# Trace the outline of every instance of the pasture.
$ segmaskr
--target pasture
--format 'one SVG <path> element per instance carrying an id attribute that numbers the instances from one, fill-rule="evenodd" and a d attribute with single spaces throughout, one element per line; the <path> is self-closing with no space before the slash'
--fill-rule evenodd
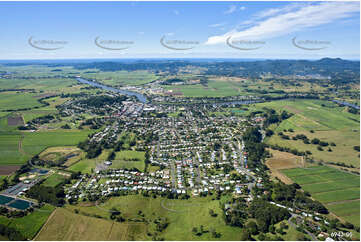
<path id="1" fill-rule="evenodd" d="M 359 220 L 360 209 L 358 201 L 354 201 L 360 198 L 360 177 L 349 173 L 325 166 L 317 166 L 313 167 L 289 169 L 282 170 L 282 172 L 295 182 L 301 185 L 302 189 L 310 193 L 312 197 L 321 202 L 336 215 L 345 220 L 359 225 L 359 222 L 355 223 L 356 219 L 354 218 L 357 214 Z"/>
<path id="2" fill-rule="evenodd" d="M 89 133 L 90 132 L 85 130 L 79 131 L 67 131 L 63 130 L 61 131 L 35 132 L 24 132 L 23 148 L 25 152 L 34 155 L 39 153 L 45 149 L 49 147 L 58 146 L 73 146 L 86 139 Z"/>
<path id="3" fill-rule="evenodd" d="M 173 92 L 181 92 L 183 96 L 188 97 L 218 97 L 229 96 L 238 95 L 239 93 L 237 89 L 235 88 L 230 84 L 226 82 L 222 83 L 224 82 L 209 81 L 207 86 L 201 85 L 202 84 L 188 85 L 164 86 L 162 87 L 168 90 L 173 90 Z"/>
<path id="4" fill-rule="evenodd" d="M 26 160 L 39 153 L 49 147 L 56 146 L 73 146 L 86 139 L 89 131 L 84 130 L 80 131 L 59 131 L 37 132 L 0 132 L 0 150 L 2 157 L 0 165 L 19 165 L 24 164 Z"/>
<path id="5" fill-rule="evenodd" d="M 19 143 L 21 139 L 21 134 L 19 133 L 4 132 L 0 132 L 0 146 L 1 160 L 0 165 L 21 165 L 25 163 L 28 157 L 28 156 L 23 153 L 22 154 L 19 150 Z"/>
<path id="6" fill-rule="evenodd" d="M 272 108 L 280 111 L 285 110 L 294 114 L 293 116 L 288 119 L 281 122 L 279 126 L 273 128 L 275 134 L 271 137 L 266 139 L 267 143 L 304 151 L 308 150 L 312 152 L 310 156 L 317 160 L 322 160 L 326 162 L 343 162 L 347 164 L 353 165 L 360 168 L 359 153 L 352 148 L 359 145 L 360 130 L 359 126 L 360 120 L 359 115 L 349 113 L 345 111 L 345 108 L 338 106 L 330 102 L 319 100 L 285 100 L 283 101 L 276 101 L 265 103 L 250 105 L 250 110 L 260 110 L 264 107 Z M 292 137 L 298 134 L 305 134 L 310 140 L 316 138 L 329 143 L 334 142 L 337 146 L 329 146 L 332 151 L 328 151 L 328 147 L 324 147 L 323 151 L 317 150 L 317 145 L 309 144 L 304 144 L 302 140 L 286 140 L 277 135 L 278 132 L 282 132 L 288 136 Z M 292 128 L 294 132 L 284 131 Z M 312 134 L 311 130 L 315 131 Z"/>
<path id="7" fill-rule="evenodd" d="M 71 211 L 78 209 L 80 214 L 84 213 L 97 215 L 109 220 L 109 209 L 117 208 L 125 219 L 127 220 L 121 224 L 133 223 L 132 224 L 143 222 L 134 222 L 144 220 L 148 223 L 148 232 L 154 232 L 155 224 L 152 222 L 157 218 L 167 218 L 170 222 L 167 228 L 159 236 L 167 240 L 236 240 L 240 238 L 241 228 L 227 226 L 224 222 L 218 200 L 214 200 L 210 197 L 202 198 L 191 198 L 187 200 L 172 200 L 160 197 L 154 198 L 148 197 L 144 197 L 140 195 L 127 195 L 129 196 L 112 197 L 104 203 L 96 206 L 67 205 L 66 208 Z M 192 233 L 192 228 L 195 227 L 199 228 L 202 224 L 206 230 L 214 229 L 223 235 L 219 239 L 213 238 L 210 232 L 197 236 Z M 219 215 L 215 217 L 210 216 L 209 209 L 212 209 Z M 147 237 L 148 241 L 151 238 Z M 141 210 L 141 216 L 139 212 Z"/>
<path id="8" fill-rule="evenodd" d="M 95 240 L 99 241 L 110 240 L 143 240 L 146 238 L 145 231 L 145 224 L 140 223 L 138 224 L 124 224 L 102 219 L 76 214 L 64 208 L 57 208 L 52 217 L 35 239 L 39 241 L 60 241 L 60 240 L 64 241 L 89 240 L 93 241 Z"/>
<path id="9" fill-rule="evenodd" d="M 133 72 L 123 71 L 101 72 L 102 71 L 88 72 L 86 71 L 82 73 L 82 77 L 90 79 L 94 79 L 104 84 L 114 86 L 124 86 L 122 85 L 130 86 L 146 84 L 153 81 L 158 78 L 153 74 L 147 71 L 131 71 Z"/>
<path id="10" fill-rule="evenodd" d="M 37 100 L 37 99 L 33 93 L 17 92 L 0 92 L 0 111 L 9 110 L 14 110 L 28 108 L 32 108 L 38 106 L 38 107 L 43 106 Z"/>

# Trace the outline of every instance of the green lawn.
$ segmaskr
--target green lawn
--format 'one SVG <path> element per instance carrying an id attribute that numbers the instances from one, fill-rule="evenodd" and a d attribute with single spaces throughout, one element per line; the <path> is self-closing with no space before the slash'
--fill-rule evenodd
<path id="1" fill-rule="evenodd" d="M 129 150 L 123 150 L 125 151 L 116 152 L 116 156 L 114 160 L 112 162 L 111 168 L 128 168 L 126 169 L 136 168 L 141 171 L 144 171 L 145 165 L 144 161 L 145 159 L 145 152 L 141 152 Z M 137 160 L 132 160 L 135 159 Z"/>
<path id="2" fill-rule="evenodd" d="M 169 90 L 173 90 L 173 92 L 182 92 L 183 96 L 190 97 L 216 97 L 231 96 L 238 95 L 239 93 L 238 89 L 228 82 L 213 81 L 209 81 L 207 86 L 199 85 L 201 84 L 189 85 L 183 85 L 167 86 L 163 86 L 163 88 L 165 88 Z"/>
<path id="3" fill-rule="evenodd" d="M 49 176 L 42 184 L 45 186 L 54 187 L 56 186 L 65 180 L 65 177 L 63 175 L 57 174 L 53 174 Z"/>

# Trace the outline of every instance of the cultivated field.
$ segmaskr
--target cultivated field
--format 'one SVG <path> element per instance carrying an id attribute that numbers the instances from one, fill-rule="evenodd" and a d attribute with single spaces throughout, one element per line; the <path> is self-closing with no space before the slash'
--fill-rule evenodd
<path id="1" fill-rule="evenodd" d="M 309 191 L 313 198 L 325 204 L 328 209 L 336 215 L 343 219 L 356 224 L 359 225 L 359 219 L 360 209 L 359 205 L 360 193 L 360 177 L 358 176 L 325 166 L 314 166 L 316 167 L 290 169 L 282 170 L 282 172 L 302 187 L 305 191 Z M 358 220 L 355 218 L 357 214 Z"/>

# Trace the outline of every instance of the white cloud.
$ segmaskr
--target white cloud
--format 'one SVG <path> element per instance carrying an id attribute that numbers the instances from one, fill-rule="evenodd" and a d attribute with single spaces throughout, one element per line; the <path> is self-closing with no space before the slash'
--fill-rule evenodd
<path id="1" fill-rule="evenodd" d="M 225 23 L 217 23 L 213 24 L 207 26 L 209 27 L 216 28 L 217 27 L 221 27 L 225 25 Z"/>
<path id="2" fill-rule="evenodd" d="M 181 13 L 177 10 L 175 10 L 172 12 L 176 15 L 179 15 Z"/>
<path id="3" fill-rule="evenodd" d="M 350 16 L 354 13 L 359 13 L 360 9 L 359 2 L 323 2 L 319 4 L 312 4 L 300 7 L 298 9 L 290 8 L 286 11 L 283 7 L 281 11 L 273 10 L 269 12 L 268 16 L 272 16 L 259 21 L 252 26 L 240 31 L 236 29 L 234 29 L 222 35 L 209 37 L 206 44 L 214 44 L 225 43 L 226 39 L 231 36 L 234 38 L 246 38 L 263 39 L 275 37 L 317 26 L 330 23 L 336 20 L 345 18 Z M 267 16 L 264 11 L 263 16 Z"/>
<path id="4" fill-rule="evenodd" d="M 246 7 L 244 6 L 242 6 L 238 9 L 242 11 L 246 9 Z"/>
<path id="5" fill-rule="evenodd" d="M 237 6 L 236 5 L 233 5 L 229 6 L 228 10 L 224 11 L 224 14 L 230 14 L 236 11 L 237 11 Z"/>

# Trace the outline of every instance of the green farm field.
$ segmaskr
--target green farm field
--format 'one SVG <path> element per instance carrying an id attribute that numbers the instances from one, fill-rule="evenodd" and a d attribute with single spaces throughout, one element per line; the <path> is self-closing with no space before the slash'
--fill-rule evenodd
<path id="1" fill-rule="evenodd" d="M 209 81 L 207 86 L 199 85 L 201 84 L 189 85 L 164 86 L 163 87 L 169 90 L 173 90 L 173 92 L 180 92 L 186 97 L 218 97 L 229 96 L 238 95 L 239 93 L 237 89 L 233 87 L 230 83 L 226 82 L 223 82 Z"/>
<path id="2" fill-rule="evenodd" d="M 117 86 L 120 85 L 139 85 L 146 84 L 153 81 L 157 79 L 156 75 L 153 74 L 147 71 L 134 71 L 130 72 L 126 71 L 122 71 L 104 72 L 97 71 L 94 73 L 89 73 L 83 72 L 82 77 L 96 80 L 107 85 Z"/>
<path id="3" fill-rule="evenodd" d="M 43 105 L 36 100 L 39 98 L 33 97 L 37 95 L 33 93 L 13 92 L 0 92 L 0 111 L 7 110 L 13 110 L 27 108 L 32 108 L 37 106 L 41 106 Z"/>
<path id="4" fill-rule="evenodd" d="M 1 165 L 19 165 L 24 164 L 26 160 L 39 153 L 45 149 L 49 147 L 58 146 L 68 146 L 77 145 L 81 141 L 86 140 L 89 131 L 84 130 L 82 131 L 59 131 L 37 132 L 0 132 L 0 149 L 2 156 Z"/>
<path id="5" fill-rule="evenodd" d="M 360 130 L 359 126 L 360 120 L 359 115 L 348 113 L 343 107 L 339 107 L 329 101 L 315 100 L 299 100 L 295 101 L 287 100 L 285 101 L 276 101 L 265 103 L 250 105 L 250 110 L 259 110 L 264 107 L 273 108 L 280 111 L 285 110 L 294 114 L 293 116 L 286 120 L 282 121 L 280 125 L 274 128 L 275 134 L 271 137 L 266 139 L 267 143 L 304 151 L 308 150 L 312 152 L 311 156 L 316 160 L 327 162 L 341 162 L 360 168 L 359 153 L 352 148 L 360 145 Z M 334 142 L 337 146 L 328 146 L 332 149 L 331 153 L 326 146 L 323 151 L 317 150 L 317 145 L 309 144 L 304 144 L 302 140 L 286 140 L 277 135 L 278 132 L 281 132 L 292 137 L 298 134 L 305 134 L 311 141 L 314 137 L 330 143 Z M 283 131 L 293 128 L 294 132 Z M 312 134 L 311 130 L 315 131 Z"/>
<path id="6" fill-rule="evenodd" d="M 26 238 L 31 239 L 36 235 L 48 218 L 53 211 L 54 207 L 50 205 L 44 205 L 43 207 L 38 210 L 37 210 L 26 216 L 19 218 L 9 218 L 2 216 L 0 216 L 0 223 L 6 225 L 6 226 L 14 228 L 22 233 Z"/>
<path id="7" fill-rule="evenodd" d="M 352 218 L 357 215 L 359 219 L 360 209 L 359 205 L 360 191 L 360 177 L 356 175 L 325 166 L 313 166 L 315 167 L 287 169 L 281 171 L 295 182 L 301 185 L 302 189 L 310 193 L 312 197 L 326 205 L 326 206 L 331 212 L 345 220 L 359 225 L 359 222 L 355 223 L 356 219 Z"/>

